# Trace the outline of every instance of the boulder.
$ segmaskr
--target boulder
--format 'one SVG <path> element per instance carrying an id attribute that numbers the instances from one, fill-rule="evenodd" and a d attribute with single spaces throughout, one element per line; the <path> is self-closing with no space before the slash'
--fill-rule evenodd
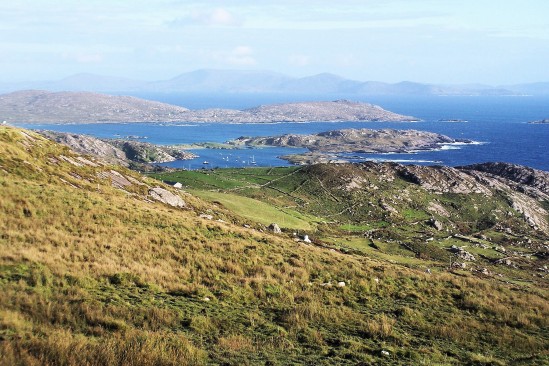
<path id="1" fill-rule="evenodd" d="M 429 221 L 429 225 L 430 225 L 438 231 L 444 230 L 443 229 L 443 224 L 439 221 L 434 218 L 431 218 Z"/>
<path id="2" fill-rule="evenodd" d="M 282 232 L 278 224 L 274 223 L 271 223 L 267 228 L 275 234 L 281 234 Z"/>
<path id="3" fill-rule="evenodd" d="M 182 208 L 186 206 L 186 204 L 181 197 L 172 193 L 169 191 L 160 187 L 154 187 L 149 190 L 149 194 L 152 199 L 159 201 L 174 207 Z"/>

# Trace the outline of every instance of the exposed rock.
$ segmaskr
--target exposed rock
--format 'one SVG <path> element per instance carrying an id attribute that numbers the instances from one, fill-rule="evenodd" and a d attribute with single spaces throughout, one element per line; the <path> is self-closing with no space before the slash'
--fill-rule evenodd
<path id="1" fill-rule="evenodd" d="M 111 163 L 128 166 L 130 161 L 141 163 L 166 162 L 176 160 L 194 159 L 198 156 L 175 147 L 163 146 L 139 141 L 115 139 L 100 139 L 90 136 L 67 133 L 48 131 L 40 131 L 40 133 L 50 139 L 68 146 L 73 150 L 79 153 L 93 155 Z"/>
<path id="2" fill-rule="evenodd" d="M 417 184 L 430 191 L 437 193 L 454 193 L 463 194 L 476 193 L 491 196 L 492 192 L 489 188 L 479 182 L 473 177 L 454 168 L 442 166 L 433 166 L 435 167 L 407 165 L 409 166 L 400 166 L 398 172 L 401 177 L 413 183 Z"/>
<path id="3" fill-rule="evenodd" d="M 309 135 L 292 134 L 270 137 L 240 137 L 229 142 L 234 145 L 263 146 L 302 147 L 316 153 L 341 153 L 345 152 L 368 153 L 406 152 L 420 150 L 427 150 L 438 149 L 443 144 L 454 143 L 458 141 L 447 136 L 425 131 L 384 129 L 377 130 L 369 129 L 345 129 L 341 130 L 335 130 Z"/>
<path id="4" fill-rule="evenodd" d="M 465 261 L 474 261 L 477 259 L 472 254 L 466 251 L 462 248 L 452 245 L 452 248 L 451 246 L 450 251 L 456 255 L 459 258 Z"/>
<path id="5" fill-rule="evenodd" d="M 48 131 L 40 131 L 41 134 L 52 140 L 70 147 L 74 151 L 83 154 L 87 154 L 99 157 L 104 160 L 112 163 L 127 166 L 128 164 L 126 154 L 118 148 L 108 143 L 94 137 L 90 136 L 67 133 Z"/>
<path id="6" fill-rule="evenodd" d="M 468 170 L 474 170 L 492 174 L 490 175 L 501 177 L 520 184 L 524 186 L 528 186 L 533 187 L 546 194 L 549 194 L 549 172 L 539 170 L 515 164 L 496 162 L 494 163 L 489 163 L 477 164 L 461 167 L 459 169 Z"/>
<path id="7" fill-rule="evenodd" d="M 186 206 L 186 204 L 181 197 L 170 192 L 165 189 L 158 187 L 154 187 L 149 190 L 149 194 L 153 199 L 164 203 L 174 207 L 182 208 Z"/>
<path id="8" fill-rule="evenodd" d="M 208 214 L 201 214 L 199 217 L 203 219 L 209 220 L 213 220 L 213 216 Z"/>
<path id="9" fill-rule="evenodd" d="M 515 264 L 508 258 L 501 258 L 503 259 L 496 260 L 495 263 L 496 264 L 510 266 L 515 267 Z"/>
<path id="10" fill-rule="evenodd" d="M 114 170 L 100 172 L 97 174 L 99 178 L 104 179 L 110 179 L 114 187 L 122 189 L 124 188 L 132 185 L 132 182 L 126 177 L 120 173 Z"/>
<path id="11" fill-rule="evenodd" d="M 430 218 L 429 220 L 429 224 L 434 228 L 439 231 L 443 230 L 443 224 L 439 221 L 434 218 Z"/>
<path id="12" fill-rule="evenodd" d="M 268 229 L 271 231 L 275 234 L 281 234 L 282 232 L 280 228 L 277 223 L 273 223 L 268 226 Z"/>

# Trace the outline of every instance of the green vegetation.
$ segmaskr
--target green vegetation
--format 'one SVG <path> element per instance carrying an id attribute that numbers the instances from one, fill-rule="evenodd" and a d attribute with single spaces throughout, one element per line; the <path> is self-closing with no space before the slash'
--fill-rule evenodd
<path id="1" fill-rule="evenodd" d="M 546 279 L 528 277 L 528 268 L 511 268 L 499 278 L 464 270 L 448 271 L 444 260 L 447 232 L 440 233 L 420 220 L 433 214 L 425 209 L 430 200 L 452 199 L 455 209 L 445 205 L 452 219 L 460 222 L 459 205 L 481 205 L 482 197 L 463 198 L 430 195 L 403 181 L 372 180 L 360 183 L 368 193 L 339 188 L 348 175 L 357 176 L 356 168 L 323 166 L 304 168 L 225 170 L 205 173 L 182 172 L 161 177 L 168 181 L 179 181 L 214 204 L 181 192 L 187 205 L 182 210 L 151 200 L 147 189 L 160 183 L 122 168 L 100 165 L 79 164 L 78 155 L 31 132 L 10 128 L 0 128 L 0 350 L 0 364 L 11 365 L 196 365 L 211 364 L 244 365 L 332 364 L 541 365 L 549 361 L 549 305 Z M 265 229 L 253 219 L 266 223 L 276 217 L 286 217 L 288 230 L 309 223 L 313 244 L 295 241 L 291 233 L 276 235 L 259 231 Z M 132 181 L 131 185 L 115 187 L 102 173 L 113 170 Z M 418 255 L 399 243 L 425 244 L 426 235 L 435 237 Z M 482 233 L 503 243 L 511 237 L 491 227 Z M 526 229 L 515 216 L 507 219 L 515 232 Z M 463 222 L 464 234 L 487 224 Z M 400 202 L 406 202 L 412 211 L 400 216 Z M 398 212 L 389 215 L 380 205 L 393 205 Z M 504 201 L 494 200 L 489 204 L 504 208 Z M 286 216 L 275 216 L 277 207 L 282 208 Z M 497 254 L 494 250 L 483 249 L 486 256 Z M 488 211 L 479 213 L 478 221 L 489 215 Z M 393 198 L 411 189 L 402 200 Z M 546 239 L 530 234 L 534 242 Z M 426 265 L 433 269 L 432 275 L 425 272 Z M 203 214 L 212 215 L 212 220 L 199 217 Z M 443 220 L 446 227 L 455 221 Z M 252 212 L 247 219 L 240 214 Z"/>

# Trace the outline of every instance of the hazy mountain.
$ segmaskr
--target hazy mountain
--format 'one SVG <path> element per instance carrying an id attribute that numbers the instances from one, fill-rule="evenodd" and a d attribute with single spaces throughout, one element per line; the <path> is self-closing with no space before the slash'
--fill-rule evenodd
<path id="1" fill-rule="evenodd" d="M 318 94 L 329 94 L 335 96 L 403 95 L 440 95 L 445 96 L 458 95 L 471 96 L 500 95 L 549 95 L 549 82 L 498 86 L 474 84 L 447 85 L 422 83 L 407 81 L 396 83 L 388 83 L 376 81 L 362 81 L 347 79 L 337 75 L 326 73 L 299 78 L 279 73 L 268 71 L 202 69 L 182 74 L 168 80 L 146 81 L 90 74 L 79 74 L 55 81 L 35 81 L 15 83 L 0 83 L 0 92 L 5 92 L 29 89 L 40 89 L 52 91 L 84 91 L 118 93 L 147 93 L 152 92 L 175 93 L 284 93 L 313 95 Z"/>
<path id="2" fill-rule="evenodd" d="M 292 78 L 282 74 L 266 71 L 214 70 L 216 69 L 205 69 L 182 74 L 174 78 L 168 80 L 149 83 L 144 91 L 167 92 L 270 92 L 278 90 L 283 83 L 292 80 Z"/>
<path id="3" fill-rule="evenodd" d="M 89 73 L 82 73 L 69 76 L 60 80 L 52 81 L 36 81 L 13 83 L 0 83 L 0 92 L 7 92 L 21 90 L 31 90 L 66 91 L 79 91 L 102 92 L 111 92 L 134 91 L 143 89 L 146 90 L 149 82 L 125 78 L 93 74 Z"/>
<path id="4" fill-rule="evenodd" d="M 537 83 L 521 84 L 506 86 L 503 88 L 514 90 L 522 93 L 528 95 L 549 95 L 549 82 L 539 82 Z"/>
<path id="5" fill-rule="evenodd" d="M 357 88 L 361 85 L 361 82 L 347 79 L 340 77 L 340 76 L 328 73 L 323 73 L 316 75 L 290 80 L 280 85 L 280 89 L 288 92 L 299 93 L 326 93 L 330 94 L 347 93 L 354 93 Z"/>

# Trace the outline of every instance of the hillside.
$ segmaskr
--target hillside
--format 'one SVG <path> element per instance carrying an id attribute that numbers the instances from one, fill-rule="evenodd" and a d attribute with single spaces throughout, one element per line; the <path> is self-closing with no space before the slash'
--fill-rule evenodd
<path id="1" fill-rule="evenodd" d="M 414 117 L 400 115 L 371 104 L 341 100 L 330 102 L 307 102 L 269 105 L 245 110 L 221 109 L 190 110 L 177 106 L 131 97 L 81 92 L 66 92 L 23 91 L 0 95 L 0 118 L 11 123 L 89 123 L 112 122 L 212 122 L 239 123 L 333 121 L 417 121 Z"/>
<path id="2" fill-rule="evenodd" d="M 145 164 L 192 159 L 196 157 L 194 154 L 175 148 L 138 141 L 125 139 L 99 139 L 91 136 L 51 131 L 37 131 L 41 134 L 49 139 L 70 147 L 74 151 L 83 154 L 92 155 L 114 164 L 137 167 L 146 168 Z"/>
<path id="3" fill-rule="evenodd" d="M 547 235 L 524 220 L 525 214 L 507 207 L 511 201 L 532 209 L 546 201 L 545 193 L 533 186 L 538 197 L 508 189 L 498 178 L 442 168 L 403 167 L 396 165 L 322 165 L 305 168 L 187 172 L 186 186 L 196 181 L 212 204 L 126 169 L 75 153 L 33 132 L 1 126 L 0 137 L 0 365 L 128 365 L 363 364 L 526 365 L 547 363 L 549 306 L 546 273 L 537 269 L 547 265 Z M 263 213 L 257 207 L 276 207 L 312 225 L 293 236 L 293 227 L 283 225 L 283 233 L 273 234 L 254 218 Z M 465 268 L 449 268 L 451 250 L 442 249 L 453 242 L 481 259 Z M 222 202 L 238 203 L 242 196 L 256 211 L 251 219 L 228 209 Z M 491 246 L 485 249 L 452 234 L 484 234 L 479 243 Z M 492 246 L 505 246 L 513 265 L 490 263 L 503 251 Z M 442 231 L 426 224 L 432 215 L 443 224 Z M 411 243 L 417 255 L 398 243 Z M 488 191 L 474 192 L 486 183 Z M 302 239 L 308 233 L 312 242 Z"/>

